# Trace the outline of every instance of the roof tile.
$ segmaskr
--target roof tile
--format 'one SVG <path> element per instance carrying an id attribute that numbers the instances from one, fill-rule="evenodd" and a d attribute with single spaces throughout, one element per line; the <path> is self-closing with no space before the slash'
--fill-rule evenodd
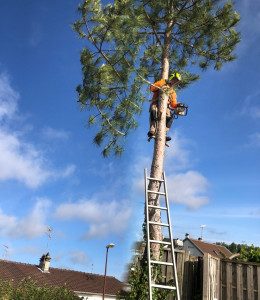
<path id="1" fill-rule="evenodd" d="M 194 238 L 187 238 L 192 242 L 204 253 L 208 253 L 213 256 L 215 257 L 222 258 L 228 258 L 232 256 L 232 254 L 227 248 L 223 246 L 210 243 L 206 242 L 202 240 L 192 239 Z"/>
<path id="2" fill-rule="evenodd" d="M 8 281 L 12 279 L 14 280 L 14 284 L 18 284 L 22 279 L 30 276 L 33 281 L 37 281 L 39 285 L 57 286 L 60 287 L 64 286 L 65 282 L 67 288 L 73 291 L 93 293 L 102 294 L 103 290 L 103 286 L 104 276 L 95 274 L 76 271 L 63 269 L 53 268 L 49 268 L 49 273 L 45 273 L 41 271 L 37 265 L 33 265 L 29 264 L 14 262 L 5 260 L 0 260 L 0 279 Z M 106 295 L 116 295 L 123 287 L 123 283 L 114 277 L 108 276 L 106 278 Z"/>

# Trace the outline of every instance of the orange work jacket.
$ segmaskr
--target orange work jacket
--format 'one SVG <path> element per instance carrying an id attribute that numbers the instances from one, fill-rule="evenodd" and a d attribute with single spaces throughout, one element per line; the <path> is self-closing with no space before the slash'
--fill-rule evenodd
<path id="1" fill-rule="evenodd" d="M 168 100 L 168 104 L 173 108 L 176 108 L 177 106 L 177 97 L 176 93 L 172 88 L 169 92 L 168 96 L 169 96 Z M 163 88 L 161 87 L 166 86 L 168 88 L 172 87 L 169 85 L 171 84 L 167 84 L 165 79 L 161 79 L 161 80 L 154 83 L 153 85 L 158 86 L 156 87 Z M 153 96 L 152 101 L 158 98 L 159 94 L 159 89 L 153 86 L 151 86 L 151 91 L 153 92 Z"/>

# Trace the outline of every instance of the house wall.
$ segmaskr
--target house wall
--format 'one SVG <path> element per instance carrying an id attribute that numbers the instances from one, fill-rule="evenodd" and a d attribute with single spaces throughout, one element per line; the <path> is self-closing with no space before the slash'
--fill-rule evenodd
<path id="1" fill-rule="evenodd" d="M 194 244 L 187 239 L 183 241 L 183 248 L 181 249 L 190 251 L 190 255 L 194 256 L 203 257 L 203 253 L 199 250 L 197 248 Z"/>

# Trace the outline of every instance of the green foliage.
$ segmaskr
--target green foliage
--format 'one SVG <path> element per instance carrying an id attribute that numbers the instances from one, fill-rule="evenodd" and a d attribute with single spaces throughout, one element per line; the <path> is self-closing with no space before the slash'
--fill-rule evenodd
<path id="1" fill-rule="evenodd" d="M 238 244 L 234 243 L 234 242 L 229 245 L 223 242 L 221 243 L 216 243 L 219 245 L 225 246 L 228 250 L 235 254 L 236 253 L 240 254 L 236 259 L 240 261 L 249 262 L 253 262 L 260 263 L 260 248 L 253 245 L 250 246 L 245 244 Z"/>
<path id="2" fill-rule="evenodd" d="M 82 109 L 86 110 L 90 113 L 89 124 L 100 128 L 93 142 L 99 146 L 104 145 L 103 156 L 110 153 L 122 154 L 123 148 L 126 136 L 137 127 L 136 117 L 141 114 L 146 95 L 150 76 L 152 82 L 161 77 L 162 57 L 168 58 L 171 72 L 177 71 L 183 75 L 183 84 L 181 88 L 185 88 L 191 83 L 199 79 L 198 74 L 192 74 L 195 65 L 205 70 L 211 65 L 217 70 L 221 69 L 223 63 L 236 59 L 233 51 L 240 39 L 240 34 L 235 30 L 240 18 L 238 13 L 233 10 L 233 5 L 232 1 L 216 0 L 173 0 L 165 1 L 151 0 L 147 1 L 127 0 L 116 0 L 106 5 L 100 0 L 84 0 L 78 9 L 82 17 L 73 26 L 80 39 L 85 39 L 87 46 L 81 51 L 81 60 L 83 76 L 82 84 L 77 87 L 78 99 Z"/>
<path id="3" fill-rule="evenodd" d="M 143 241 L 139 243 L 139 256 L 140 260 L 132 263 L 128 266 L 128 283 L 130 288 L 130 292 L 122 291 L 118 294 L 116 299 L 121 300 L 133 300 L 131 299 L 145 300 L 149 299 L 148 280 L 148 273 L 147 250 L 146 243 L 144 242 L 146 239 L 146 219 L 142 225 L 143 237 Z M 168 290 L 153 288 L 153 300 L 166 300 L 171 293 L 175 293 Z M 162 280 L 161 265 L 153 265 L 152 270 L 152 276 L 157 284 L 162 284 Z M 163 252 L 163 248 L 161 245 L 160 251 L 160 255 L 159 260 L 163 259 L 162 258 Z M 173 285 L 173 280 L 170 280 L 166 285 Z M 155 259 L 154 258 L 151 252 L 151 260 Z"/>
<path id="4" fill-rule="evenodd" d="M 254 247 L 254 245 L 249 246 L 247 245 L 243 245 L 241 249 L 239 258 L 237 259 L 247 262 L 255 262 L 260 263 L 260 248 L 258 247 Z"/>
<path id="5" fill-rule="evenodd" d="M 149 299 L 148 282 L 148 271 L 147 254 L 146 249 L 139 263 L 133 263 L 129 265 L 128 274 L 128 282 L 130 289 L 129 293 L 125 291 L 119 293 L 116 299 L 121 300 L 133 300 L 131 299 L 145 300 Z M 164 290 L 155 288 L 153 288 L 153 300 L 166 300 L 171 293 L 175 293 L 168 290 Z M 156 278 L 155 282 L 158 284 L 162 284 L 161 270 L 161 266 L 159 265 L 152 268 L 152 276 L 155 276 Z M 173 280 L 167 281 L 167 285 L 173 285 Z M 162 247 L 161 249 L 161 256 L 162 254 Z"/>
<path id="6" fill-rule="evenodd" d="M 17 286 L 14 285 L 13 281 L 6 281 L 0 280 L 0 299 L 11 300 L 69 300 L 81 299 L 71 291 L 65 288 L 67 286 L 62 287 L 58 287 L 38 286 L 36 281 L 34 281 L 29 277 L 21 280 Z"/>

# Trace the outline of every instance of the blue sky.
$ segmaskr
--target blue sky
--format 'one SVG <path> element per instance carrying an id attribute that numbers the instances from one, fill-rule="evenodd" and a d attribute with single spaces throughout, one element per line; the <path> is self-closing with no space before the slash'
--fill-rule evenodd
<path id="1" fill-rule="evenodd" d="M 75 88 L 82 80 L 79 55 L 84 43 L 78 40 L 69 25 L 78 18 L 76 11 L 78 1 L 60 1 L 16 0 L 11 2 L 0 1 L 0 34 L 1 38 L 0 57 L 0 256 L 5 259 L 36 264 L 48 245 L 47 225 L 53 229 L 48 248 L 52 257 L 51 266 L 104 274 L 106 245 L 112 242 L 116 245 L 109 253 L 108 274 L 122 279 L 126 263 L 130 261 L 133 240 L 140 239 L 143 217 L 144 197 L 143 169 L 150 168 L 153 144 L 147 142 L 146 135 L 148 128 L 148 102 L 145 106 L 138 130 L 129 137 L 122 159 L 113 157 L 103 159 L 98 148 L 92 142 L 94 131 L 86 127 L 87 115 L 79 110 Z M 165 168 L 167 179 L 174 237 L 184 238 L 186 232 L 196 239 L 201 233 L 200 225 L 206 225 L 203 231 L 203 239 L 210 242 L 218 241 L 254 244 L 260 246 L 260 175 L 260 162 L 259 158 L 260 144 L 260 2 L 256 0 L 239 0 L 236 6 L 242 17 L 239 27 L 242 33 L 242 41 L 236 50 L 238 58 L 235 62 L 228 64 L 219 72 L 211 70 L 202 73 L 200 81 L 178 95 L 178 100 L 189 105 L 189 116 L 176 120 L 171 130 L 173 140 L 165 155 Z"/>

